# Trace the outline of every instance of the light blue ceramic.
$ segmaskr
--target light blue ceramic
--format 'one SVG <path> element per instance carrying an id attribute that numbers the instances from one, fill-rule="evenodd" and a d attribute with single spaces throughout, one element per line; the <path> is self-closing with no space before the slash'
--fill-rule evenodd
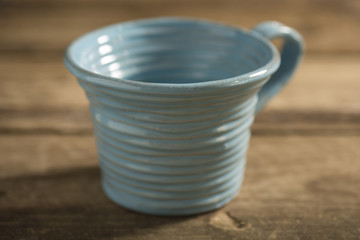
<path id="1" fill-rule="evenodd" d="M 248 31 L 203 20 L 172 18 L 159 18 L 123 23 L 109 26 L 90 33 L 73 42 L 65 53 L 65 63 L 69 70 L 77 77 L 89 100 L 95 129 L 103 186 L 106 193 L 113 201 L 127 208 L 146 213 L 164 215 L 184 215 L 201 213 L 221 207 L 236 196 L 243 180 L 250 129 L 254 116 L 284 85 L 289 79 L 300 60 L 303 50 L 303 42 L 301 36 L 294 30 L 277 22 L 265 22 Z M 279 37 L 285 41 L 280 55 L 269 40 Z"/>

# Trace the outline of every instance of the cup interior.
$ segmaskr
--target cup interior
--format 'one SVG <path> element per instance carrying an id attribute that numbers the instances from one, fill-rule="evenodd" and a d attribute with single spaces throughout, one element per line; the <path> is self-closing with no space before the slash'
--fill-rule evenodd
<path id="1" fill-rule="evenodd" d="M 273 54 L 270 45 L 246 31 L 227 26 L 199 20 L 171 19 L 160 19 L 132 22 L 114 25 L 100 29 L 84 36 L 74 42 L 68 50 L 72 62 L 85 70 L 109 77 L 136 81 L 158 83 L 197 83 L 232 78 L 255 70 L 264 66 L 272 60 Z"/>

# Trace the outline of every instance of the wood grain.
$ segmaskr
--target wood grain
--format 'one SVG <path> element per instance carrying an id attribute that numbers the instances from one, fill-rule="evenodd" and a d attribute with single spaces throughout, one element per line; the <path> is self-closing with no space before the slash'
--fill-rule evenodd
<path id="1" fill-rule="evenodd" d="M 161 0 L 126 0 L 116 1 L 112 0 L 100 1 L 91 0 L 71 1 L 47 1 L 43 0 L 21 1 L 8 1 L 0 1 L 0 29 L 2 37 L 0 39 L 0 50 L 54 50 L 63 49 L 75 38 L 91 30 L 113 23 L 143 18 L 166 16 L 179 16 L 205 18 L 240 26 L 248 29 L 262 21 L 275 20 L 283 22 L 297 29 L 304 35 L 309 51 L 318 52 L 359 52 L 360 29 L 358 23 L 360 19 L 360 5 L 358 0 L 334 0 L 330 1 L 318 0 L 295 1 L 291 0 L 278 0 L 264 1 L 260 0 L 244 1 L 231 0 L 191 1 L 175 0 L 171 1 Z"/>
<path id="2" fill-rule="evenodd" d="M 359 239 L 360 210 L 359 199 L 360 177 L 357 171 L 360 167 L 359 136 L 340 137 L 336 136 L 328 137 L 285 136 L 278 137 L 256 136 L 252 138 L 249 151 L 246 178 L 241 192 L 236 199 L 219 211 L 193 217 L 172 218 L 149 216 L 129 211 L 112 203 L 106 198 L 101 189 L 99 171 L 96 165 L 96 155 L 92 137 L 83 136 L 0 136 L 0 149 L 2 156 L 0 171 L 0 239 L 21 239 L 22 235 L 29 239 L 200 239 L 355 239 Z"/>

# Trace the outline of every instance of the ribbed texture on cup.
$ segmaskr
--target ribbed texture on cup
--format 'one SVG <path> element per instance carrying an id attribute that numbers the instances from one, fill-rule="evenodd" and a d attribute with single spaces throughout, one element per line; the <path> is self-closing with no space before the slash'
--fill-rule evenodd
<path id="1" fill-rule="evenodd" d="M 246 152 L 250 135 L 250 127 L 252 123 L 256 101 L 255 93 L 262 81 L 242 86 L 188 96 L 178 96 L 164 94 L 151 96 L 140 92 L 122 92 L 118 90 L 118 95 L 113 94 L 113 90 L 80 81 L 86 92 L 91 104 L 91 111 L 95 128 L 100 164 L 103 174 L 103 185 L 106 192 L 114 201 L 126 207 L 139 211 L 148 213 L 170 215 L 180 215 L 193 214 L 211 210 L 219 207 L 230 201 L 237 194 L 240 187 L 244 172 Z"/>
<path id="2" fill-rule="evenodd" d="M 231 77 L 254 70 L 262 66 L 268 59 L 271 54 L 246 38 L 242 37 L 223 27 L 213 28 L 208 24 L 193 25 L 186 22 L 176 27 L 157 23 L 144 24 L 139 27 L 132 26 L 121 29 L 119 36 L 109 35 L 94 48 L 90 48 L 79 57 L 80 65 L 90 71 L 107 76 L 117 77 L 140 82 L 150 82 L 148 87 L 144 85 L 130 85 L 120 82 L 113 87 L 108 84 L 103 84 L 101 80 L 78 77 L 80 84 L 84 89 L 89 100 L 95 130 L 104 190 L 112 200 L 128 208 L 141 212 L 164 215 L 185 215 L 205 212 L 221 207 L 237 195 L 243 178 L 248 144 L 257 99 L 256 94 L 268 78 L 268 76 L 239 84 L 219 86 L 215 84 L 207 87 L 182 88 L 188 83 L 206 82 Z M 174 83 L 172 87 L 153 87 L 150 83 Z"/>

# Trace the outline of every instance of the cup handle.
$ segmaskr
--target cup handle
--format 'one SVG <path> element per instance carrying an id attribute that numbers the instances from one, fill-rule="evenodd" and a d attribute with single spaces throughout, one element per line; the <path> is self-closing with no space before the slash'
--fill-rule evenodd
<path id="1" fill-rule="evenodd" d="M 271 40 L 275 38 L 282 38 L 284 41 L 283 46 L 281 50 L 281 63 L 278 70 L 274 73 L 261 89 L 258 94 L 258 100 L 256 108 L 256 114 L 266 105 L 266 103 L 280 91 L 290 79 L 302 57 L 305 46 L 302 36 L 295 30 L 278 22 L 271 21 L 261 23 L 253 28 L 252 32 L 259 34 L 267 39 Z"/>

